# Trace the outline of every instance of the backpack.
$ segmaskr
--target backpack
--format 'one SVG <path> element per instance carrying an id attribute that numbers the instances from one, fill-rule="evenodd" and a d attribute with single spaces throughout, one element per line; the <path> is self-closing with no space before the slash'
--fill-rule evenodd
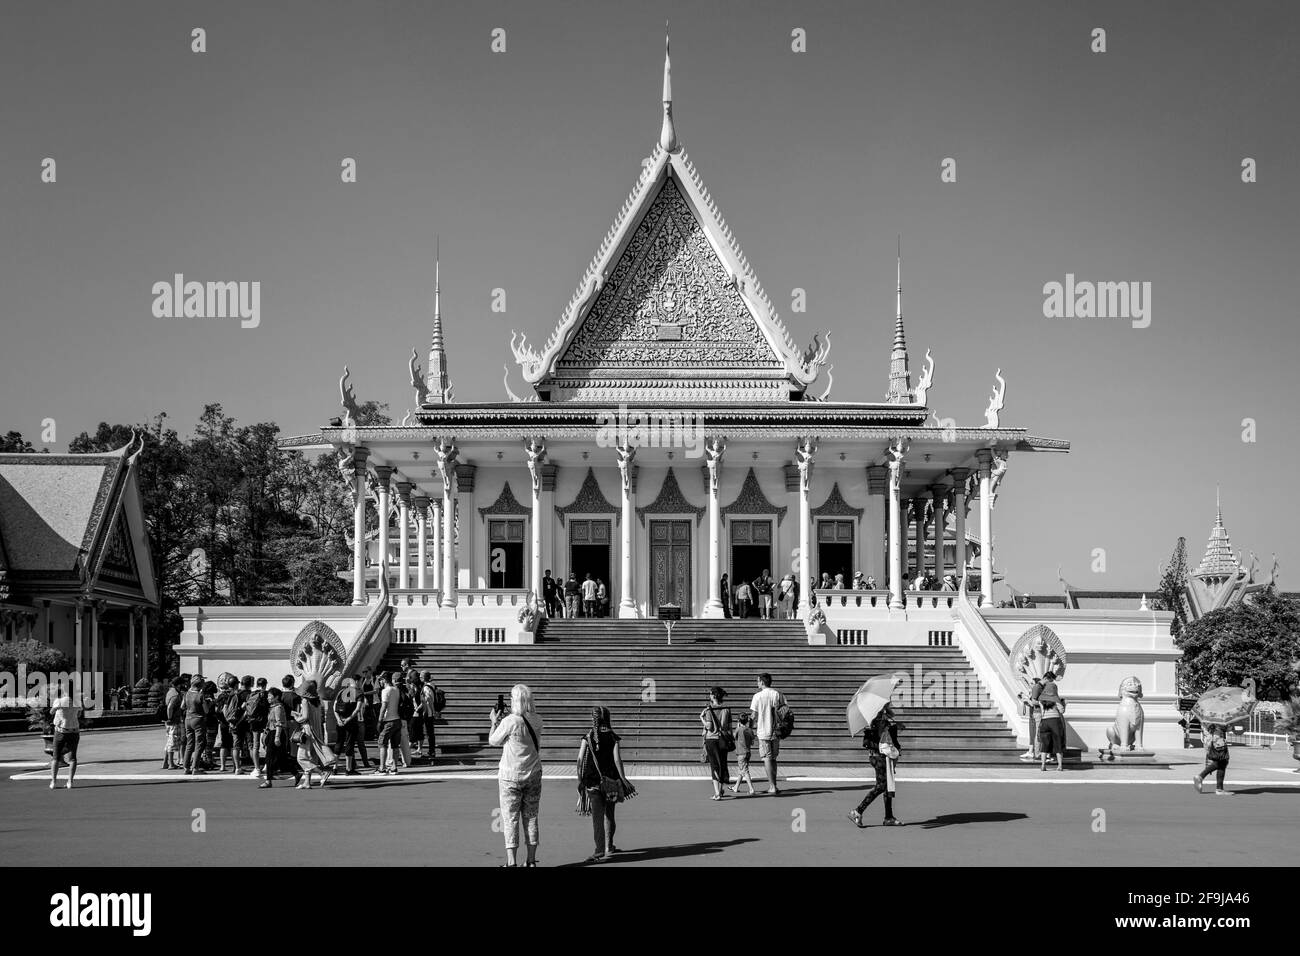
<path id="1" fill-rule="evenodd" d="M 414 704 L 410 695 L 403 686 L 399 690 L 398 717 L 403 720 L 408 720 L 414 717 Z"/>
<path id="2" fill-rule="evenodd" d="M 446 693 L 439 687 L 435 686 L 433 693 L 434 697 L 434 708 L 435 714 L 440 713 L 445 709 L 447 701 Z"/>
<path id="3" fill-rule="evenodd" d="M 795 718 L 792 710 L 782 697 L 776 709 L 775 716 L 775 727 L 778 738 L 783 740 L 789 737 L 793 731 L 795 723 Z"/>
<path id="4" fill-rule="evenodd" d="M 244 715 L 246 720 L 253 729 L 261 729 L 265 727 L 269 714 L 269 706 L 266 693 L 260 690 L 253 690 L 244 705 Z"/>

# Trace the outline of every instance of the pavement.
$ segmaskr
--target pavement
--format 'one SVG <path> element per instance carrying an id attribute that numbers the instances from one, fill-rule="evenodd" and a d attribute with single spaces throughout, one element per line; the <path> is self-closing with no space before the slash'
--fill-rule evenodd
<path id="1" fill-rule="evenodd" d="M 1054 865 L 1294 865 L 1300 850 L 1300 778 L 1288 753 L 1234 748 L 1228 777 L 1233 796 L 1197 795 L 1188 778 L 1201 766 L 1197 750 L 1168 766 L 1134 768 L 1088 767 L 1043 773 L 1031 767 L 918 768 L 901 765 L 895 813 L 909 826 L 882 828 L 882 800 L 867 809 L 868 828 L 857 829 L 844 817 L 865 791 L 865 768 L 781 767 L 781 795 L 711 800 L 706 768 L 696 765 L 629 766 L 639 795 L 618 808 L 620 853 L 606 865 L 1021 865 L 1048 852 Z M 50 792 L 39 739 L 0 741 L 0 845 L 7 865 L 170 865 L 197 860 L 214 866 L 285 862 L 334 866 L 347 860 L 404 865 L 496 866 L 504 855 L 494 771 L 490 768 L 420 767 L 389 777 L 335 777 L 327 788 L 296 792 L 288 783 L 260 791 L 252 778 L 212 774 L 195 778 L 158 772 L 159 758 L 140 756 L 160 742 L 158 730 L 88 733 L 75 789 Z M 542 866 L 580 865 L 592 849 L 591 820 L 575 814 L 572 764 L 567 760 L 546 765 L 541 810 Z"/>

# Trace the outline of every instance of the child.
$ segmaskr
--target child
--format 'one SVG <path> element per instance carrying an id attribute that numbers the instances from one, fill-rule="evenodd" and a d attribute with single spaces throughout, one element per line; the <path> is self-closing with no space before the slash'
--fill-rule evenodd
<path id="1" fill-rule="evenodd" d="M 1229 761 L 1229 751 L 1226 736 L 1226 726 L 1218 724 L 1206 724 L 1205 728 L 1206 738 L 1206 761 L 1203 771 L 1193 777 L 1193 783 L 1199 794 L 1203 792 L 1202 787 L 1205 778 L 1213 771 L 1216 775 L 1216 795 L 1233 795 L 1230 791 L 1224 790 L 1224 777 Z"/>
<path id="2" fill-rule="evenodd" d="M 750 716 L 747 712 L 738 717 L 739 724 L 735 734 L 737 765 L 737 775 L 735 784 L 729 787 L 732 793 L 738 794 L 742 782 L 748 783 L 749 795 L 755 794 L 749 767 L 750 756 L 755 735 L 750 726 Z"/>

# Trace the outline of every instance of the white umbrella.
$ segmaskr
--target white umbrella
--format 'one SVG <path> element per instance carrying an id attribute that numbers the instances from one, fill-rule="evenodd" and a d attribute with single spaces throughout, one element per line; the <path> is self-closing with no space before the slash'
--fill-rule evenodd
<path id="1" fill-rule="evenodd" d="M 847 709 L 847 717 L 850 735 L 858 736 L 870 724 L 891 699 L 894 689 L 903 681 L 899 675 L 892 675 L 872 677 L 862 684 L 855 693 Z"/>

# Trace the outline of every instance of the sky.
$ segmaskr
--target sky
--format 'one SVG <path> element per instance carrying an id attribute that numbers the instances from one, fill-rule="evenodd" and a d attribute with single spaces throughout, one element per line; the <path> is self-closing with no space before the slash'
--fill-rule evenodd
<path id="1" fill-rule="evenodd" d="M 671 23 L 676 131 L 797 342 L 831 329 L 836 400 L 878 401 L 885 392 L 893 327 L 896 236 L 902 234 L 906 324 L 914 371 L 928 347 L 937 366 L 929 405 L 963 425 L 979 423 L 998 368 L 1008 382 L 1002 422 L 1073 442 L 1069 455 L 1015 455 L 997 500 L 997 561 L 1019 590 L 1057 591 L 1057 566 L 1076 588 L 1149 588 L 1180 534 L 1197 561 L 1213 521 L 1216 484 L 1234 545 L 1279 557 L 1283 587 L 1298 587 L 1300 510 L 1294 507 L 1300 341 L 1296 294 L 1300 73 L 1300 7 L 1292 2 L 664 2 L 92 3 L 7 0 L 0 8 L 0 344 L 0 425 L 56 450 L 100 421 L 138 422 L 162 410 L 184 435 L 208 401 L 244 422 L 275 420 L 286 434 L 308 433 L 339 413 L 337 379 L 347 364 L 359 397 L 387 402 L 399 418 L 413 402 L 406 365 L 412 346 L 428 351 L 435 242 L 441 242 L 442 312 L 457 401 L 503 401 L 502 364 L 523 393 L 508 343 L 513 329 L 545 341 L 659 136 L 664 19 Z M 153 287 L 178 273 L 199 281 L 260 281 L 260 321 L 155 317 Z M 1152 320 L 1044 317 L 1045 283 L 1149 281 Z M 356 159 L 357 182 L 341 182 L 343 159 Z M 807 311 L 791 312 L 793 289 L 806 290 Z M 191 51 L 193 28 L 206 30 L 206 52 Z M 1256 160 L 1257 182 L 1241 181 L 1245 157 Z M 492 312 L 493 289 L 506 290 L 506 312 Z M 43 420 L 55 420 L 56 440 L 40 442 Z M 55 159 L 56 182 L 41 181 L 45 158 Z M 941 181 L 944 159 L 955 160 L 956 181 Z M 793 30 L 805 31 L 806 51 L 792 51 Z"/>

